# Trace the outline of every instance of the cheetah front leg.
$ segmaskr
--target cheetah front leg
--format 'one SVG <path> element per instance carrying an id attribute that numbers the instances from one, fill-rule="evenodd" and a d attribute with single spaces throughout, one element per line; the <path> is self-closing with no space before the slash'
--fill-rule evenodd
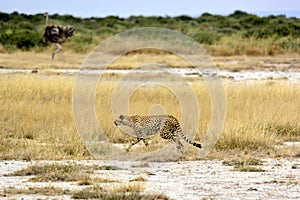
<path id="1" fill-rule="evenodd" d="M 142 138 L 136 138 L 130 142 L 132 143 L 130 144 L 129 145 L 126 149 L 126 152 L 130 152 L 129 151 L 132 147 L 133 146 L 142 140 L 144 141 L 144 139 Z"/>
<path id="2" fill-rule="evenodd" d="M 142 139 L 144 144 L 146 145 L 144 146 L 148 146 L 149 144 L 147 140 L 143 138 L 144 139 Z"/>

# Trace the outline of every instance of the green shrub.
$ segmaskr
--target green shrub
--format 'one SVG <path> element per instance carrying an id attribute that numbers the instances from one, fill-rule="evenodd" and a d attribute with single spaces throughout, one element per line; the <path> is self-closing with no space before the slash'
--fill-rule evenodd
<path id="1" fill-rule="evenodd" d="M 194 35 L 194 39 L 201 44 L 207 44 L 211 45 L 217 42 L 220 38 L 221 37 L 216 34 L 211 33 L 207 32 L 200 32 L 202 33 L 198 33 Z"/>
<path id="2" fill-rule="evenodd" d="M 299 18 L 288 18 L 284 15 L 261 17 L 238 10 L 228 16 L 215 15 L 208 13 L 204 13 L 199 17 L 193 17 L 186 15 L 182 15 L 173 17 L 167 16 L 131 16 L 127 18 L 123 18 L 116 16 L 109 16 L 102 18 L 93 17 L 89 18 L 80 18 L 69 15 L 63 15 L 55 14 L 49 15 L 49 24 L 70 25 L 75 27 L 75 33 L 74 37 L 68 39 L 68 47 L 75 52 L 85 52 L 93 48 L 100 42 L 115 34 L 134 28 L 147 27 L 158 27 L 167 28 L 184 33 L 191 37 L 200 43 L 212 46 L 209 53 L 215 52 L 214 45 L 220 45 L 220 38 L 229 36 L 235 38 L 243 35 L 245 39 L 246 44 L 247 40 L 258 39 L 270 39 L 277 38 L 273 45 L 280 47 L 280 53 L 293 52 L 299 53 L 300 23 Z M 43 13 L 32 15 L 20 14 L 16 11 L 11 14 L 0 12 L 0 45 L 3 52 L 8 51 L 21 50 L 26 51 L 34 49 L 44 50 L 47 45 L 42 40 L 45 22 L 45 17 Z M 220 49 L 228 49 L 232 48 L 221 43 L 225 46 Z M 247 54 L 247 52 L 239 52 L 239 54 Z"/>
<path id="3" fill-rule="evenodd" d="M 229 15 L 229 17 L 239 18 L 250 15 L 246 12 L 240 10 L 236 10 L 235 12 Z"/>

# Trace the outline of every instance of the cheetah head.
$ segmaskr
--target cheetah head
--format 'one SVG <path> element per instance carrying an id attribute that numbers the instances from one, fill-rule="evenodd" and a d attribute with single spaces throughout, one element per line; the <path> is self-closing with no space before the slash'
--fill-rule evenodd
<path id="1" fill-rule="evenodd" d="M 130 116 L 121 115 L 119 116 L 115 119 L 114 123 L 116 126 L 125 125 L 129 125 L 131 123 L 131 119 Z"/>

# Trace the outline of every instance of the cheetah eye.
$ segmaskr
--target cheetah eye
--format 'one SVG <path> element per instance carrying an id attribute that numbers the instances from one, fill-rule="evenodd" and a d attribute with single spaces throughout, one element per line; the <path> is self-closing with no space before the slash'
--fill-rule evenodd
<path id="1" fill-rule="evenodd" d="M 118 117 L 123 120 L 125 118 L 123 117 L 125 116 L 121 115 Z"/>

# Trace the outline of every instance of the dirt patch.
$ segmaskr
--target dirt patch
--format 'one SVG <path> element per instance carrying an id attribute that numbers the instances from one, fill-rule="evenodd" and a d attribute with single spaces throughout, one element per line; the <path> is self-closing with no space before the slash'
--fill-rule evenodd
<path id="1" fill-rule="evenodd" d="M 21 199 L 48 199 L 51 197 L 40 194 L 8 194 L 4 192 L 10 188 L 20 188 L 24 189 L 41 187 L 50 188 L 60 188 L 65 191 L 68 191 L 67 194 L 52 197 L 58 199 L 71 199 L 72 192 L 77 192 L 82 189 L 91 186 L 85 185 L 81 185 L 71 181 L 67 182 L 62 181 L 54 182 L 35 182 L 29 181 L 34 176 L 6 176 L 16 171 L 33 165 L 52 164 L 69 164 L 107 166 L 113 166 L 117 170 L 101 170 L 101 168 L 95 169 L 90 176 L 101 178 L 103 180 L 114 180 L 114 182 L 109 182 L 97 183 L 103 188 L 108 188 L 119 184 L 121 185 L 136 182 L 145 186 L 144 194 L 163 194 L 174 199 L 199 199 L 203 198 L 210 199 L 300 199 L 300 158 L 275 160 L 277 159 L 261 159 L 261 164 L 253 167 L 261 169 L 261 171 L 248 172 L 235 170 L 235 165 L 225 165 L 223 161 L 191 161 L 169 162 L 149 162 L 145 163 L 141 162 L 121 161 L 98 161 L 94 160 L 80 161 L 42 161 L 32 162 L 10 161 L 0 161 L 0 191 L 2 197 Z"/>

